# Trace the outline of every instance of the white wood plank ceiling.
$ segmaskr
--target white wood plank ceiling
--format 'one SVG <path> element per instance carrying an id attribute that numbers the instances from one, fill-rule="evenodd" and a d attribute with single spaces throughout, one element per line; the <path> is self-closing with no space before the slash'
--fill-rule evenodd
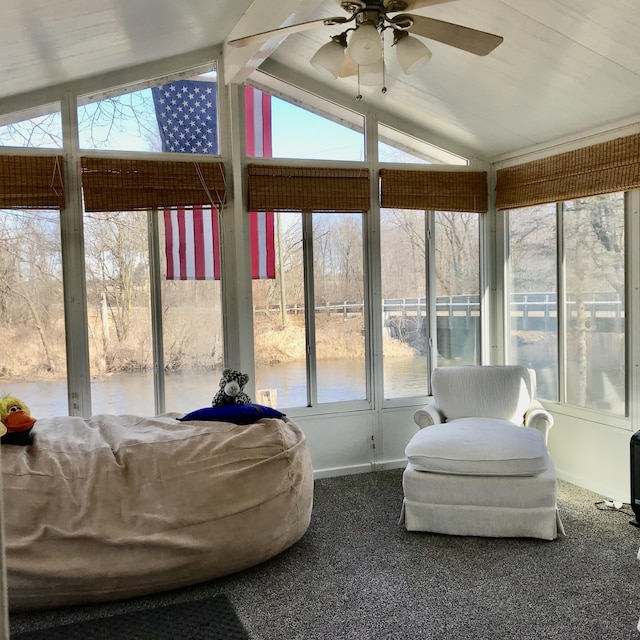
<path id="1" fill-rule="evenodd" d="M 434 53 L 431 62 L 413 75 L 404 77 L 391 50 L 386 51 L 388 92 L 384 95 L 374 88 L 362 88 L 363 100 L 358 106 L 389 114 L 390 119 L 406 122 L 489 159 L 532 146 L 598 129 L 640 122 L 640 10 L 636 0 L 457 0 L 419 9 L 415 13 L 501 35 L 505 41 L 488 56 L 479 57 L 434 41 L 424 41 Z M 308 62 L 313 53 L 341 28 L 324 26 L 245 49 L 221 48 L 228 39 L 307 20 L 344 14 L 336 0 L 132 0 L 4 0 L 0 30 L 0 114 L 18 105 L 27 107 L 49 95 L 54 100 L 63 87 L 100 74 L 112 73 L 165 59 L 167 72 L 176 71 L 181 60 L 202 61 L 224 49 L 226 79 L 239 83 L 258 69 L 355 108 L 356 79 L 325 80 Z"/>

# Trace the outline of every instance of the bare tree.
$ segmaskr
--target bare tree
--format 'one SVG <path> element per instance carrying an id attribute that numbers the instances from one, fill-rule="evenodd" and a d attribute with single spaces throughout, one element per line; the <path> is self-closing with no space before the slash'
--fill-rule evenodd
<path id="1" fill-rule="evenodd" d="M 85 227 L 85 242 L 87 250 L 87 276 L 92 288 L 96 307 L 101 296 L 105 296 L 118 341 L 121 343 L 126 342 L 132 319 L 132 309 L 136 293 L 145 297 L 145 307 L 148 303 L 148 284 L 146 270 L 140 274 L 139 267 L 148 263 L 146 214 L 143 212 L 87 213 Z"/>
<path id="2" fill-rule="evenodd" d="M 61 279 L 59 224 L 57 212 L 29 212 L 3 211 L 0 220 L 0 320 L 8 327 L 31 325 L 37 332 L 42 348 L 44 362 L 41 368 L 37 361 L 29 364 L 32 369 L 42 368 L 49 373 L 56 372 L 57 365 L 52 344 L 55 335 L 54 326 L 60 315 Z"/>

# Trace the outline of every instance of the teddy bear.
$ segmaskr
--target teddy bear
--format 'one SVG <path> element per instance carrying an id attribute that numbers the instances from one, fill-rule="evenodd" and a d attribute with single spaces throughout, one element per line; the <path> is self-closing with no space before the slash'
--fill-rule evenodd
<path id="1" fill-rule="evenodd" d="M 212 401 L 212 406 L 221 406 L 231 404 L 251 404 L 251 399 L 243 390 L 244 386 L 248 383 L 249 379 L 248 374 L 244 374 L 237 370 L 229 368 L 224 368 L 219 384 L 220 388 L 216 393 Z"/>

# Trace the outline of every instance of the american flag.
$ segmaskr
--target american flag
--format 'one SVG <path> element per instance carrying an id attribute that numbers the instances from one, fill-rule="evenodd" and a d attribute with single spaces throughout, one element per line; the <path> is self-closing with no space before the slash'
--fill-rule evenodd
<path id="1" fill-rule="evenodd" d="M 214 82 L 183 80 L 152 88 L 152 92 L 164 151 L 181 153 L 218 154 L 216 97 L 218 85 Z M 220 279 L 220 246 L 218 212 L 214 206 L 176 207 L 164 211 L 166 244 L 167 280 L 193 280 Z M 252 87 L 245 87 L 247 155 L 257 157 L 271 157 L 271 97 Z M 270 212 L 249 212 L 252 279 L 275 279 L 274 213 Z"/>
<path id="2" fill-rule="evenodd" d="M 181 80 L 164 85 L 151 88 L 162 141 L 162 151 L 169 152 L 208 154 L 218 154 L 217 121 L 217 82 Z"/>
<path id="3" fill-rule="evenodd" d="M 183 208 L 179 207 L 164 210 L 165 234 L 165 244 L 167 260 L 167 280 L 199 280 L 220 279 L 220 245 L 218 219 L 218 210 L 214 207 L 207 206 L 203 207 Z"/>

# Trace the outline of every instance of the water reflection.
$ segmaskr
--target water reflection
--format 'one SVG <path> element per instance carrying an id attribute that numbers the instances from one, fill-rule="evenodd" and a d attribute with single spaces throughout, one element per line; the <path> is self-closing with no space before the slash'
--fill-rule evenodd
<path id="1" fill-rule="evenodd" d="M 94 378 L 91 382 L 92 405 L 94 414 L 106 413 L 115 414 L 154 415 L 153 377 L 150 372 L 129 372 L 102 378 Z M 174 373 L 165 377 L 166 410 L 181 413 L 210 405 L 219 383 L 221 371 Z M 27 404 L 35 418 L 68 415 L 67 391 L 66 380 L 5 383 L 0 388 L 0 395 L 11 393 Z M 277 406 L 283 408 L 307 406 L 306 374 L 304 361 L 265 367 L 256 371 L 256 389 L 268 388 L 277 390 Z M 318 367 L 323 373 L 323 398 L 327 403 L 364 399 L 365 376 L 363 363 L 359 360 L 336 360 L 319 360 Z M 408 358 L 390 358 L 385 360 L 385 398 L 418 396 L 426 394 L 426 356 L 417 356 Z"/>

